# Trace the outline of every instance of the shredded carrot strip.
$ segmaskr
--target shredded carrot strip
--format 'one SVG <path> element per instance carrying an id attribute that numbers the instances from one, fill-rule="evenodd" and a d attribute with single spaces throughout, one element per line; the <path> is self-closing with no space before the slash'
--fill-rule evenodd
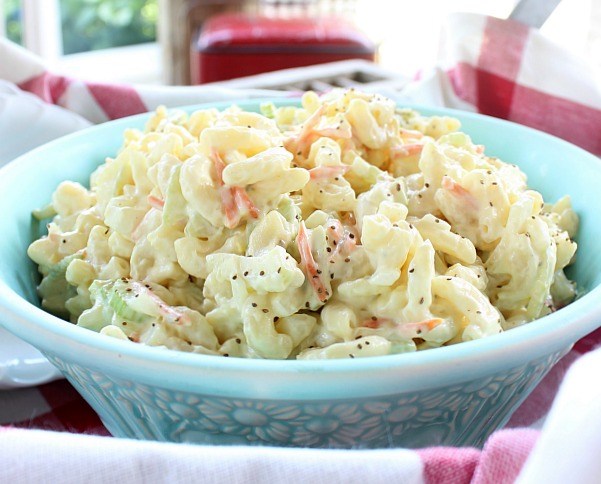
<path id="1" fill-rule="evenodd" d="M 212 148 L 210 157 L 215 167 L 217 178 L 220 185 L 220 194 L 226 218 L 226 226 L 229 228 L 233 228 L 239 223 L 240 217 L 235 200 L 234 193 L 231 187 L 226 187 L 223 181 L 222 175 L 225 165 L 218 152 L 215 148 Z"/>
<path id="2" fill-rule="evenodd" d="M 344 175 L 352 168 L 348 165 L 322 165 L 309 170 L 310 178 L 313 180 L 325 180 L 330 179 L 336 176 Z"/>
<path id="3" fill-rule="evenodd" d="M 212 148 L 210 157 L 214 164 L 217 176 L 220 186 L 220 194 L 226 218 L 226 227 L 233 228 L 239 224 L 241 217 L 243 211 L 247 211 L 252 218 L 258 218 L 258 210 L 243 187 L 234 187 L 226 186 L 223 180 L 222 174 L 225 167 L 224 163 L 216 149 Z"/>
<path id="4" fill-rule="evenodd" d="M 315 110 L 303 124 L 298 137 L 301 142 L 308 137 L 317 125 L 322 117 L 324 113 L 325 109 L 325 104 L 321 104 L 319 108 Z"/>
<path id="5" fill-rule="evenodd" d="M 400 128 L 399 132 L 401 139 L 405 140 L 406 139 L 420 139 L 424 136 L 422 132 L 416 130 L 412 130 L 403 128 Z"/>
<path id="6" fill-rule="evenodd" d="M 356 248 L 357 238 L 357 234 L 352 230 L 345 230 L 342 224 L 339 220 L 334 219 L 328 222 L 328 234 L 333 242 L 335 240 L 335 245 L 334 249 L 330 255 L 330 260 L 340 253 L 345 253 L 347 254 L 351 252 Z"/>
<path id="7" fill-rule="evenodd" d="M 179 325 L 190 322 L 189 316 L 186 314 L 170 306 L 166 303 L 157 295 L 143 284 L 137 281 L 132 281 L 132 288 L 137 294 L 146 293 L 159 309 L 160 314 L 171 322 Z"/>
<path id="8" fill-rule="evenodd" d="M 164 200 L 152 195 L 147 196 L 147 201 L 150 206 L 159 210 L 163 209 L 165 204 Z"/>
<path id="9" fill-rule="evenodd" d="M 226 226 L 229 228 L 233 228 L 237 226 L 240 220 L 240 215 L 235 199 L 233 190 L 229 187 L 222 186 L 220 189 L 220 194 L 226 218 Z"/>
<path id="10" fill-rule="evenodd" d="M 234 199 L 239 211 L 242 208 L 246 209 L 251 217 L 256 219 L 259 215 L 259 211 L 250 198 L 248 194 L 244 188 L 240 187 L 233 187 Z"/>
<path id="11" fill-rule="evenodd" d="M 426 320 L 417 322 L 405 323 L 405 327 L 415 328 L 417 330 L 424 330 L 431 331 L 443 322 L 444 320 L 440 318 L 433 318 Z"/>
<path id="12" fill-rule="evenodd" d="M 304 153 L 308 141 L 312 134 L 312 132 L 319 122 L 325 111 L 325 105 L 319 105 L 321 106 L 309 116 L 302 125 L 300 131 L 286 141 L 286 148 L 294 154 Z"/>
<path id="13" fill-rule="evenodd" d="M 463 201 L 467 206 L 473 210 L 477 210 L 479 207 L 478 201 L 471 193 L 448 176 L 443 176 L 441 184 L 442 188 L 450 193 L 457 198 Z"/>
<path id="14" fill-rule="evenodd" d="M 322 137 L 329 137 L 333 139 L 352 139 L 352 128 L 348 125 L 337 125 L 339 126 L 325 127 L 318 129 L 314 129 L 311 134 Z"/>
<path id="15" fill-rule="evenodd" d="M 317 264 L 314 259 L 312 253 L 309 239 L 304 222 L 305 221 L 301 221 L 297 238 L 297 242 L 301 259 L 301 263 L 305 268 L 309 281 L 313 288 L 319 300 L 323 302 L 327 300 L 327 295 L 325 286 L 319 274 Z"/>
<path id="16" fill-rule="evenodd" d="M 340 221 L 336 219 L 333 219 L 329 221 L 328 228 L 328 235 L 333 236 L 337 239 L 341 239 L 342 238 L 344 234 L 344 230 L 342 225 Z"/>
<path id="17" fill-rule="evenodd" d="M 143 229 L 144 225 L 155 212 L 153 210 L 153 206 L 144 216 L 136 226 L 135 226 L 130 235 L 131 239 L 135 242 L 139 240 L 142 236 Z"/>
<path id="18" fill-rule="evenodd" d="M 432 318 L 424 321 L 412 322 L 401 324 L 395 322 L 387 318 L 372 317 L 372 318 L 364 321 L 360 326 L 368 328 L 378 329 L 384 326 L 396 326 L 397 328 L 404 327 L 408 327 L 417 330 L 424 330 L 431 331 L 443 322 L 444 320 L 440 318 Z"/>
<path id="19" fill-rule="evenodd" d="M 394 146 L 390 148 L 390 155 L 394 158 L 402 158 L 417 155 L 421 153 L 423 149 L 424 145 L 419 143 L 411 144 L 400 145 Z"/>

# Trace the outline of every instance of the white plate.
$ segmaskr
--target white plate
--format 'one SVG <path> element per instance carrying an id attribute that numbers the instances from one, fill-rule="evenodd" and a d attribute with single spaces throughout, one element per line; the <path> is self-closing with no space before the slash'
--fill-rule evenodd
<path id="1" fill-rule="evenodd" d="M 53 366 L 48 361 L 40 352 L 30 345 L 24 342 L 2 328 L 0 328 L 0 390 L 13 388 L 33 386 L 48 382 L 61 377 L 60 372 Z"/>
<path id="2" fill-rule="evenodd" d="M 33 95 L 23 92 L 13 84 L 0 80 L 0 148 L 0 167 L 20 155 L 48 141 L 77 130 L 87 127 L 91 124 L 79 116 L 59 107 L 45 103 Z M 0 390 L 38 385 L 61 377 L 60 373 L 33 347 L 0 328 Z"/>

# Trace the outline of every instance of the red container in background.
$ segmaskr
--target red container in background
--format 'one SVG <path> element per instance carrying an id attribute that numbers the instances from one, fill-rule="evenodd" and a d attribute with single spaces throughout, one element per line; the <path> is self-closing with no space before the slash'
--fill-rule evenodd
<path id="1" fill-rule="evenodd" d="M 192 47 L 191 76 L 193 84 L 214 82 L 282 69 L 352 59 L 375 60 L 376 48 L 373 42 L 351 22 L 343 17 L 311 17 L 307 16 L 283 17 L 273 17 L 235 13 L 214 15 L 205 22 Z"/>

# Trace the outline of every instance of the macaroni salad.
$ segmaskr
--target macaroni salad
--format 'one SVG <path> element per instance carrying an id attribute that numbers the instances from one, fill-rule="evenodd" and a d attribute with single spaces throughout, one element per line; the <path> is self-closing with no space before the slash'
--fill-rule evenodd
<path id="1" fill-rule="evenodd" d="M 577 218 L 567 196 L 553 204 L 545 203 L 539 193 L 528 188 L 520 168 L 487 155 L 484 149 L 459 130 L 459 120 L 447 117 L 425 117 L 410 109 L 399 109 L 391 99 L 352 90 L 334 90 L 326 94 L 304 93 L 300 107 L 262 105 L 262 114 L 247 112 L 233 106 L 225 110 L 205 109 L 190 114 L 158 108 L 143 130 L 126 130 L 121 150 L 92 173 L 89 188 L 67 180 L 58 186 L 49 205 L 33 215 L 50 219 L 48 234 L 30 245 L 28 252 L 43 276 L 38 290 L 45 310 L 104 335 L 158 347 L 222 356 L 280 359 L 352 358 L 416 351 L 486 337 L 539 318 L 572 301 L 576 287 L 563 273 L 576 251 Z"/>

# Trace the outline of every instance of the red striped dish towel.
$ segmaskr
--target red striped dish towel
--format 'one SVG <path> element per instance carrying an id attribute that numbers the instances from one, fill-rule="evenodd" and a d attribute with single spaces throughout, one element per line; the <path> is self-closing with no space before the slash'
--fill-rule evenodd
<path id="1" fill-rule="evenodd" d="M 585 61 L 552 42 L 538 31 L 517 22 L 478 15 L 461 13 L 449 16 L 443 31 L 438 62 L 433 69 L 422 72 L 419 80 L 406 88 L 402 95 L 415 102 L 445 106 L 474 111 L 506 119 L 544 131 L 569 141 L 597 155 L 601 155 L 601 75 Z"/>
<path id="2" fill-rule="evenodd" d="M 94 123 L 99 123 L 152 110 L 161 105 L 171 107 L 195 104 L 206 102 L 216 102 L 229 100 L 286 96 L 291 94 L 270 90 L 254 89 L 236 90 L 224 88 L 217 85 L 207 86 L 177 86 L 106 84 L 91 82 L 60 75 L 50 72 L 41 60 L 24 49 L 0 37 L 0 78 L 13 83 L 21 89 L 34 94 L 46 102 L 57 105 Z"/>

